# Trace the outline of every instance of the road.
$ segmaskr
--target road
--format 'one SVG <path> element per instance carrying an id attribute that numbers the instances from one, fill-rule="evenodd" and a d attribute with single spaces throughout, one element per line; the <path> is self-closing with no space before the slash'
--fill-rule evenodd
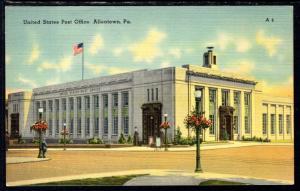
<path id="1" fill-rule="evenodd" d="M 195 167 L 195 151 L 167 152 L 161 151 L 159 152 L 137 151 L 70 151 L 49 151 L 46 156 L 52 159 L 48 161 L 14 164 L 7 164 L 6 178 L 8 182 L 13 181 L 28 180 L 33 179 L 84 174 L 127 170 L 146 169 L 164 169 L 183 170 L 189 172 L 193 172 Z M 288 180 L 293 181 L 294 177 L 294 146 L 274 146 L 266 145 L 264 146 L 255 146 L 209 150 L 201 151 L 201 163 L 204 171 L 218 173 L 232 174 L 262 178 Z M 12 150 L 7 153 L 7 157 L 14 157 L 18 156 L 27 157 L 36 157 L 39 151 L 27 151 L 29 150 L 15 151 Z"/>

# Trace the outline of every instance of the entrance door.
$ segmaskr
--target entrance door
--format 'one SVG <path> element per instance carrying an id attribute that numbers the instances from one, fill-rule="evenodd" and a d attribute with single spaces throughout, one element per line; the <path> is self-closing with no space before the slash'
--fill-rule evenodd
<path id="1" fill-rule="evenodd" d="M 160 126 L 159 128 L 161 121 L 161 103 L 153 103 L 149 104 L 145 104 L 142 106 L 143 114 L 143 143 L 148 145 L 149 137 L 152 137 L 153 143 L 155 143 L 155 138 L 160 136 Z"/>
<path id="2" fill-rule="evenodd" d="M 10 137 L 13 138 L 18 138 L 19 134 L 19 113 L 15 113 L 11 114 L 11 128 Z"/>
<path id="3" fill-rule="evenodd" d="M 233 114 L 234 108 L 230 106 L 220 106 L 219 110 L 220 114 L 220 128 L 219 126 L 220 131 L 219 135 L 219 140 L 233 140 Z"/>

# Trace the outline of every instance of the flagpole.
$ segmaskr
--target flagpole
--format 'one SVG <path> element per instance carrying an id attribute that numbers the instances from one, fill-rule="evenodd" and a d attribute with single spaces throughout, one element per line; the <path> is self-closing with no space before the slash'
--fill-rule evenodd
<path id="1" fill-rule="evenodd" d="M 83 43 L 82 54 L 82 81 L 84 78 L 84 45 Z"/>

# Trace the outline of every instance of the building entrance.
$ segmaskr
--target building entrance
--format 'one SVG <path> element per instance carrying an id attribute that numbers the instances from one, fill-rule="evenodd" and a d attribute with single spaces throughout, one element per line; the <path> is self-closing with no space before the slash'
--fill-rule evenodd
<path id="1" fill-rule="evenodd" d="M 233 135 L 233 114 L 234 108 L 230 106 L 220 106 L 219 110 L 220 118 L 219 136 L 219 140 L 233 140 L 234 136 Z"/>
<path id="2" fill-rule="evenodd" d="M 10 137 L 13 138 L 18 138 L 19 134 L 19 113 L 15 113 L 11 114 L 11 128 Z"/>
<path id="3" fill-rule="evenodd" d="M 143 114 L 142 118 L 143 122 L 143 132 L 142 136 L 143 144 L 149 144 L 149 141 L 153 140 L 152 141 L 153 145 L 155 142 L 156 137 L 160 137 L 160 127 L 159 127 L 161 123 L 161 112 L 162 104 L 160 103 L 150 103 L 148 104 L 143 104 L 142 109 Z"/>

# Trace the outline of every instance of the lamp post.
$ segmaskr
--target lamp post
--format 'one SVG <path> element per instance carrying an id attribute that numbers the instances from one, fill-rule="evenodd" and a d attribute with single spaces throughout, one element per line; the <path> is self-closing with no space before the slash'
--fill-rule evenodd
<path id="1" fill-rule="evenodd" d="M 39 149 L 38 158 L 43 158 L 42 149 L 42 130 L 40 129 L 38 130 L 39 136 Z M 39 121 L 41 121 L 42 120 L 43 108 L 39 108 L 38 110 L 39 114 Z"/>
<path id="2" fill-rule="evenodd" d="M 168 151 L 167 144 L 168 144 L 167 139 L 167 128 L 163 128 L 165 129 L 165 139 L 164 137 L 165 141 L 165 151 Z M 166 125 L 168 114 L 164 114 L 164 121 Z"/>
<path id="3" fill-rule="evenodd" d="M 63 132 L 64 146 L 64 150 L 66 150 L 66 123 L 63 123 Z"/>
<path id="4" fill-rule="evenodd" d="M 201 131 L 200 127 L 198 128 L 196 128 L 196 167 L 195 172 L 202 172 L 201 164 L 200 159 L 200 142 L 199 138 L 200 132 Z M 199 110 L 201 109 L 200 103 L 202 94 L 202 91 L 199 89 L 196 89 L 195 94 L 196 108 L 196 112 L 197 116 L 201 115 L 203 113 Z"/>

